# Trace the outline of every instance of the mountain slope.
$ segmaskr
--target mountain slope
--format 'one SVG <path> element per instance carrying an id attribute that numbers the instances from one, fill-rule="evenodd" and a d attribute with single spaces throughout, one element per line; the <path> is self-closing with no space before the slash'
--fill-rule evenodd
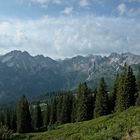
<path id="1" fill-rule="evenodd" d="M 119 114 L 114 114 L 102 117 L 88 121 L 78 123 L 68 124 L 56 127 L 56 129 L 45 132 L 39 133 L 35 133 L 20 135 L 16 135 L 14 138 L 14 140 L 19 139 L 23 140 L 27 139 L 34 140 L 136 140 L 140 139 L 140 108 L 138 107 L 133 107 Z"/>
<path id="2" fill-rule="evenodd" d="M 113 83 L 112 81 L 117 72 L 120 70 L 125 63 L 132 65 L 133 64 L 138 65 L 140 62 L 140 56 L 129 53 L 120 54 L 114 53 L 107 57 L 105 57 L 94 55 L 89 55 L 85 57 L 81 56 L 78 56 L 71 58 L 63 60 L 54 60 L 48 57 L 44 57 L 43 55 L 32 56 L 27 52 L 13 51 L 1 56 L 0 57 L 0 101 L 4 102 L 9 100 L 10 101 L 15 99 L 24 94 L 28 96 L 33 96 L 45 93 L 50 91 L 75 89 L 80 82 L 87 81 L 90 86 L 95 88 L 100 78 L 100 77 L 104 76 L 107 81 L 109 86 Z"/>

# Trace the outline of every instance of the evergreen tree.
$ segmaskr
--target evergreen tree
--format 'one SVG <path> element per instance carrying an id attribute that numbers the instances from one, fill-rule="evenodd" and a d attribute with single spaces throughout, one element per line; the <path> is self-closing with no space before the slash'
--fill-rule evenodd
<path id="1" fill-rule="evenodd" d="M 136 103 L 137 106 L 140 106 L 140 67 L 138 72 L 137 79 L 137 90 Z"/>
<path id="2" fill-rule="evenodd" d="M 95 105 L 94 114 L 94 118 L 96 118 L 103 115 L 107 115 L 108 113 L 108 98 L 106 88 L 106 84 L 104 80 L 104 78 L 101 78 L 97 93 L 96 98 Z"/>
<path id="3" fill-rule="evenodd" d="M 86 83 L 87 82 L 83 83 L 84 84 L 80 83 L 78 90 L 78 94 L 77 98 L 78 96 L 77 102 L 78 100 L 77 109 L 77 121 L 83 121 L 88 120 L 88 106 L 89 108 L 88 103 L 89 99 L 88 101 L 89 97 L 89 89 Z"/>
<path id="4" fill-rule="evenodd" d="M 11 128 L 11 112 L 9 108 L 8 107 L 5 111 L 4 123 L 10 130 Z"/>
<path id="5" fill-rule="evenodd" d="M 11 119 L 11 130 L 13 130 L 13 132 L 16 132 L 17 128 L 16 121 L 16 113 L 17 112 L 13 111 Z"/>
<path id="6" fill-rule="evenodd" d="M 47 127 L 49 125 L 50 121 L 50 105 L 47 104 L 46 109 L 44 113 L 45 113 L 44 116 L 44 126 Z"/>
<path id="7" fill-rule="evenodd" d="M 72 104 L 72 109 L 71 118 L 71 122 L 76 122 L 77 118 L 77 101 L 75 97 L 75 96 L 74 94 L 72 101 L 73 99 Z"/>
<path id="8" fill-rule="evenodd" d="M 128 69 L 127 76 L 125 84 L 125 91 L 128 93 L 126 93 L 128 96 L 128 103 L 127 107 L 129 108 L 131 106 L 135 105 L 136 98 L 135 100 L 136 94 L 136 83 L 135 74 L 134 76 L 133 71 L 131 67 L 129 65 Z"/>
<path id="9" fill-rule="evenodd" d="M 115 108 L 115 105 L 117 93 L 118 91 L 117 92 L 118 88 L 119 80 L 119 75 L 117 74 L 114 84 L 113 89 L 109 94 L 108 97 L 108 103 L 109 111 L 110 113 L 114 112 Z"/>
<path id="10" fill-rule="evenodd" d="M 58 99 L 57 106 L 57 112 L 56 116 L 57 118 L 57 122 L 58 124 L 62 124 L 63 122 L 62 115 L 63 101 L 64 97 L 62 96 L 61 95 Z"/>
<path id="11" fill-rule="evenodd" d="M 34 128 L 37 129 L 41 128 L 43 125 L 43 119 L 40 105 L 39 104 L 38 102 L 37 104 L 34 111 L 34 119 L 33 117 L 34 121 Z"/>
<path id="12" fill-rule="evenodd" d="M 57 120 L 57 115 L 56 117 L 57 113 L 57 109 L 56 106 L 57 108 L 57 103 L 56 99 L 53 99 L 50 109 L 50 125 L 55 124 Z"/>
<path id="13" fill-rule="evenodd" d="M 116 90 L 118 90 L 117 94 L 116 103 L 115 110 L 118 112 L 124 111 L 125 110 L 131 106 L 135 104 L 135 100 L 136 88 L 136 84 L 135 75 L 134 77 L 133 72 L 130 66 L 129 67 L 125 66 L 123 72 L 120 74 L 119 79 L 118 89 Z"/>
<path id="14" fill-rule="evenodd" d="M 69 94 L 64 96 L 62 106 L 62 123 L 70 123 L 71 121 L 72 107 L 72 103 L 73 95 L 69 93 Z"/>
<path id="15" fill-rule="evenodd" d="M 22 133 L 24 133 L 31 132 L 32 128 L 31 123 L 31 117 L 29 109 L 29 105 L 27 100 L 25 96 L 22 96 L 19 102 L 17 109 L 17 132 Z"/>
<path id="16" fill-rule="evenodd" d="M 115 107 L 115 111 L 120 112 L 125 110 L 126 108 L 127 110 L 127 106 L 126 103 L 127 105 L 127 100 L 129 100 L 125 97 L 127 97 L 125 94 L 125 84 L 127 72 L 127 67 L 126 66 L 122 69 L 124 70 L 120 73 L 119 77 L 119 81 L 117 91 L 116 102 Z"/>

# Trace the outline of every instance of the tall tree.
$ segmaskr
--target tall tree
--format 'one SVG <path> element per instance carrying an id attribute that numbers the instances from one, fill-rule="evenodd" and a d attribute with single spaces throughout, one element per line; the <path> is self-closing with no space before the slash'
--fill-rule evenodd
<path id="1" fill-rule="evenodd" d="M 36 106 L 34 110 L 34 119 L 33 117 L 34 121 L 34 128 L 37 129 L 41 128 L 43 125 L 43 118 L 41 108 L 39 102 L 36 104 Z"/>
<path id="2" fill-rule="evenodd" d="M 118 90 L 119 78 L 119 76 L 118 73 L 114 82 L 114 85 L 112 90 L 108 95 L 108 100 L 109 112 L 112 113 L 114 112 L 115 108 L 115 106 L 116 98 Z"/>
<path id="3" fill-rule="evenodd" d="M 60 96 L 58 99 L 57 106 L 57 114 L 56 112 L 57 122 L 58 124 L 62 124 L 63 119 L 62 118 L 62 113 L 63 109 L 62 111 L 63 106 L 63 102 L 64 96 Z"/>
<path id="4" fill-rule="evenodd" d="M 32 128 L 31 123 L 31 117 L 29 109 L 29 105 L 27 100 L 25 96 L 23 95 L 20 100 L 17 107 L 17 132 L 22 133 L 24 133 L 31 132 Z"/>
<path id="5" fill-rule="evenodd" d="M 137 79 L 137 90 L 136 103 L 137 106 L 140 106 L 140 67 L 138 72 Z"/>
<path id="6" fill-rule="evenodd" d="M 96 118 L 103 115 L 107 115 L 108 113 L 108 97 L 106 89 L 106 84 L 104 78 L 101 78 L 97 93 L 96 98 L 95 105 L 94 114 L 94 118 Z"/>
<path id="7" fill-rule="evenodd" d="M 120 74 L 119 79 L 118 91 L 116 101 L 116 106 L 115 108 L 117 112 L 120 112 L 125 110 L 131 106 L 135 104 L 135 100 L 136 88 L 136 82 L 135 77 L 133 73 L 133 71 L 130 66 L 126 67 L 128 66 L 125 66 L 123 72 Z"/>
<path id="8" fill-rule="evenodd" d="M 78 90 L 78 92 L 77 99 L 78 97 L 77 102 L 78 100 L 77 109 L 77 121 L 83 121 L 88 120 L 88 109 L 89 105 L 88 107 L 89 96 L 89 92 L 90 94 L 89 89 L 86 82 L 83 83 L 80 83 Z"/>
<path id="9" fill-rule="evenodd" d="M 47 103 L 46 109 L 44 113 L 44 126 L 47 127 L 49 125 L 50 121 L 50 105 Z"/>
<path id="10" fill-rule="evenodd" d="M 51 104 L 50 111 L 50 125 L 55 124 L 57 120 L 57 115 L 56 117 L 57 113 L 57 107 L 56 109 L 57 105 L 57 101 L 55 97 L 55 100 L 54 98 Z"/>
<path id="11" fill-rule="evenodd" d="M 71 121 L 72 107 L 73 95 L 70 93 L 68 93 L 68 94 L 64 96 L 62 106 L 62 123 L 70 123 Z"/>

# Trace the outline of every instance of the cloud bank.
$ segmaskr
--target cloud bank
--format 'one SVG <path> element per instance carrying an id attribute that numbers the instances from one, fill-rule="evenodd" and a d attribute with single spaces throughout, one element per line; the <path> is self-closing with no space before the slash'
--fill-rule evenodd
<path id="1" fill-rule="evenodd" d="M 44 54 L 45 56 L 49 56 L 53 58 L 62 58 L 74 56 L 78 54 L 84 55 L 91 54 L 107 54 L 113 52 L 118 52 L 131 51 L 135 53 L 140 53 L 140 23 L 136 22 L 135 20 L 119 18 L 107 17 L 86 16 L 82 17 L 70 16 L 51 17 L 47 16 L 41 18 L 37 20 L 30 20 L 26 21 L 18 20 L 13 19 L 5 21 L 0 21 L 0 52 L 5 53 L 9 51 L 17 49 L 18 50 L 24 50 L 28 51 L 33 55 L 40 54 Z"/>

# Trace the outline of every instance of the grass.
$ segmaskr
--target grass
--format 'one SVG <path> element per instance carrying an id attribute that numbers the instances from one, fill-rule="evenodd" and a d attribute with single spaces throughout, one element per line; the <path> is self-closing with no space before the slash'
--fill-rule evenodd
<path id="1" fill-rule="evenodd" d="M 140 140 L 140 107 L 133 107 L 121 113 L 116 113 L 111 115 L 105 116 L 95 119 L 88 121 L 76 123 L 67 124 L 56 127 L 56 128 L 57 129 L 44 132 L 37 133 L 21 134 L 16 134 L 13 136 L 13 140 Z"/>

